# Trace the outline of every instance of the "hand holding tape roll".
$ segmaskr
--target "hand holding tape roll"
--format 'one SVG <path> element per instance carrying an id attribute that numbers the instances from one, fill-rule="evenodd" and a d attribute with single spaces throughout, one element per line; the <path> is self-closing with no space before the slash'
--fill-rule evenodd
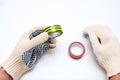
<path id="1" fill-rule="evenodd" d="M 25 52 L 23 56 L 23 59 L 29 67 L 30 68 L 32 68 L 34 64 L 34 62 L 36 63 L 43 54 L 43 53 L 49 49 L 51 49 L 55 47 L 55 43 L 54 40 L 56 39 L 53 39 L 59 36 L 63 33 L 62 30 L 61 26 L 59 25 L 51 25 L 53 26 L 49 26 L 42 30 L 37 30 L 32 33 L 31 34 L 29 37 L 31 41 L 34 37 L 35 37 L 45 32 L 49 33 L 48 34 L 48 40 L 45 42 L 34 47 L 34 49 L 31 49 Z M 35 56 L 33 55 L 33 60 L 32 58 L 33 61 L 31 61 L 31 64 L 28 64 L 28 59 L 30 59 L 26 57 L 26 55 L 30 55 L 31 54 L 32 55 L 33 54 L 37 54 Z"/>
<path id="2" fill-rule="evenodd" d="M 56 46 L 56 42 L 52 40 L 56 40 L 54 38 L 58 37 L 59 36 L 63 33 L 60 25 L 54 25 L 52 26 L 46 27 L 45 30 L 42 26 L 36 27 L 27 31 L 23 34 L 15 47 L 12 52 L 10 56 L 1 64 L 2 68 L 4 68 L 5 71 L 15 80 L 19 80 L 22 75 L 32 69 L 33 69 L 36 64 L 41 57 L 44 53 L 46 51 L 50 49 L 52 49 Z"/>

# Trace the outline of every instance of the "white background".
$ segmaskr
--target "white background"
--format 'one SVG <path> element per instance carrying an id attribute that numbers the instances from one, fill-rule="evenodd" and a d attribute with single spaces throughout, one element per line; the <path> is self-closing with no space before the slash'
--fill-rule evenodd
<path id="1" fill-rule="evenodd" d="M 15 45 L 19 39 L 20 35 L 27 30 L 33 27 L 40 25 L 51 25 L 58 24 L 62 25 L 63 31 L 63 35 L 57 38 L 57 47 L 53 50 L 48 51 L 39 61 L 34 70 L 33 70 L 27 74 L 22 77 L 21 80 L 107 80 L 106 75 L 106 74 L 98 64 L 94 56 L 90 45 L 88 41 L 88 40 L 83 37 L 82 32 L 85 27 L 90 25 L 93 24 L 103 24 L 111 27 L 113 31 L 117 36 L 120 40 L 119 34 L 120 34 L 119 28 L 120 22 L 120 1 L 118 0 L 0 0 L 0 63 L 1 63 L 9 56 Z M 69 44 L 74 41 L 79 41 L 83 43 L 84 44 L 86 48 L 86 52 L 83 58 L 79 60 L 75 60 L 69 57 L 68 52 L 68 48 Z"/>

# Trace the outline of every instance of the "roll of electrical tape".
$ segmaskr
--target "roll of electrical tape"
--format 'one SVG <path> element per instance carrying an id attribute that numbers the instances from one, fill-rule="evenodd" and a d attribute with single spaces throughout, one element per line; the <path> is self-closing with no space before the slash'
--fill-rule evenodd
<path id="1" fill-rule="evenodd" d="M 75 42 L 71 43 L 68 49 L 69 56 L 73 58 L 74 59 L 78 59 L 82 58 L 85 52 L 85 48 L 83 44 L 80 42 Z M 81 48 L 82 48 L 82 53 L 78 54 L 80 55 L 74 55 L 76 54 L 72 53 L 71 49 L 73 46 L 77 46 Z"/>
<path id="2" fill-rule="evenodd" d="M 52 25 L 54 26 L 49 26 L 44 29 L 44 31 L 48 33 L 49 37 L 50 38 L 54 38 L 59 36 L 63 33 L 62 30 L 61 25 Z"/>

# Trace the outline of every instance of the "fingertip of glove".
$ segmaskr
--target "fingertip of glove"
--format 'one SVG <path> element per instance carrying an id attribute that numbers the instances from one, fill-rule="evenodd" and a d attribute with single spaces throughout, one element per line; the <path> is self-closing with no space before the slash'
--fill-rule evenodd
<path id="1" fill-rule="evenodd" d="M 83 36 L 85 36 L 85 38 L 89 39 L 89 34 L 87 33 Z"/>
<path id="2" fill-rule="evenodd" d="M 89 30 L 89 27 L 85 27 L 85 29 L 83 31 L 83 36 L 85 37 L 89 36 L 88 34 Z"/>
<path id="3" fill-rule="evenodd" d="M 51 43 L 56 43 L 57 41 L 55 38 L 53 39 L 51 39 Z"/>
<path id="4" fill-rule="evenodd" d="M 56 44 L 50 44 L 50 47 L 51 49 L 56 47 Z"/>

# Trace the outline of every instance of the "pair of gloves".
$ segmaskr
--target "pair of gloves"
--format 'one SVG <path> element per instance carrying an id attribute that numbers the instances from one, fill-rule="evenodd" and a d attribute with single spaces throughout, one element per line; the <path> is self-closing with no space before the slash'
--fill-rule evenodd
<path id="1" fill-rule="evenodd" d="M 18 43 L 15 47 L 10 56 L 3 62 L 1 66 L 2 66 L 7 73 L 14 79 L 12 80 L 19 80 L 22 75 L 28 71 L 32 69 L 37 62 L 38 60 L 41 56 L 46 50 L 54 48 L 56 46 L 56 42 L 55 39 L 49 39 L 48 34 L 45 32 L 43 32 L 44 28 L 45 27 L 37 27 L 35 28 L 30 30 L 24 33 L 21 37 Z M 119 73 L 120 73 L 120 44 L 118 40 L 110 28 L 103 25 L 93 25 L 89 27 L 86 27 L 83 32 L 84 35 L 87 35 L 90 41 L 93 48 L 93 51 L 96 56 L 98 61 L 100 65 L 100 66 L 104 68 L 106 72 L 108 77 L 110 77 Z M 41 51 L 36 50 L 36 46 Z M 36 54 L 36 52 L 38 52 L 41 54 Z M 30 37 L 31 36 L 33 37 Z"/>

